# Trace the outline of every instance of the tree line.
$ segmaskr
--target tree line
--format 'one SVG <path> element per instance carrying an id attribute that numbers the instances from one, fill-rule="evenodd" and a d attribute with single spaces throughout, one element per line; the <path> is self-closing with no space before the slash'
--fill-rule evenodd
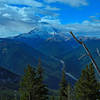
<path id="1" fill-rule="evenodd" d="M 66 79 L 66 75 L 64 69 L 62 71 L 62 75 L 60 83 L 59 82 L 60 87 L 58 91 L 59 91 L 57 95 L 58 96 L 52 95 L 49 94 L 49 90 L 47 86 L 44 82 L 43 71 L 43 69 L 41 65 L 41 62 L 40 59 L 38 65 L 36 69 L 29 65 L 28 66 L 25 70 L 25 72 L 20 83 L 20 100 L 100 100 L 100 82 L 97 80 L 95 72 L 93 65 L 94 64 L 91 64 L 87 65 L 85 69 L 83 70 L 79 79 L 76 83 L 74 87 L 73 87 L 68 83 Z"/>

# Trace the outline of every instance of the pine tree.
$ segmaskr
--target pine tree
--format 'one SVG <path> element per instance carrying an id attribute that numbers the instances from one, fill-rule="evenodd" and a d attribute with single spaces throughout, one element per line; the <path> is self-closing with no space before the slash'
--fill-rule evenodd
<path id="1" fill-rule="evenodd" d="M 55 96 L 53 96 L 52 95 L 51 100 L 55 100 Z"/>
<path id="2" fill-rule="evenodd" d="M 75 89 L 76 96 L 78 100 L 93 100 L 100 99 L 99 94 L 100 96 L 100 91 L 99 93 L 100 87 L 99 89 L 98 83 L 95 76 L 95 72 L 92 64 L 88 65 L 90 66 L 87 66 L 85 70 L 83 70 L 80 78 L 76 84 Z"/>
<path id="3" fill-rule="evenodd" d="M 39 62 L 38 66 L 37 71 L 29 65 L 28 66 L 28 67 L 25 71 L 25 73 L 22 79 L 20 84 L 20 88 L 21 100 L 47 100 L 48 98 L 47 94 L 48 96 L 48 90 L 46 86 L 43 81 L 43 68 L 42 70 L 40 59 Z"/>
<path id="4" fill-rule="evenodd" d="M 36 90 L 37 94 L 37 100 L 47 100 L 48 98 L 47 94 L 48 96 L 48 90 L 46 86 L 43 81 L 43 70 L 41 66 L 41 60 L 39 58 L 39 61 L 37 71 L 37 92 Z"/>
<path id="5" fill-rule="evenodd" d="M 33 69 L 29 64 L 27 68 L 25 71 L 25 73 L 20 83 L 20 90 L 21 96 L 21 100 L 34 100 L 35 99 L 35 95 L 36 83 L 36 76 L 35 69 Z"/>
<path id="6" fill-rule="evenodd" d="M 65 92 L 67 94 L 68 98 L 68 100 L 72 100 L 73 94 L 72 88 L 71 88 L 70 84 L 68 84 L 66 89 Z"/>
<path id="7" fill-rule="evenodd" d="M 60 84 L 60 100 L 67 100 L 67 94 L 64 92 L 67 91 L 67 87 L 66 76 L 64 69 L 63 68 L 62 74 L 62 78 Z"/>

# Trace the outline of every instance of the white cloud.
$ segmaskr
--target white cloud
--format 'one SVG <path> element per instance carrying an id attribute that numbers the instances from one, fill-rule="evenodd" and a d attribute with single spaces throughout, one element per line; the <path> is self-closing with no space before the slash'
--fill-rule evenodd
<path id="1" fill-rule="evenodd" d="M 1 16 L 14 20 L 23 21 L 27 21 L 31 22 L 29 21 L 34 22 L 36 19 L 36 22 L 39 17 L 36 15 L 40 13 L 38 10 L 40 10 L 36 7 L 21 7 L 21 8 L 16 6 L 12 6 L 7 4 L 3 4 L 2 7 L 0 4 L 0 9 L 3 9 L 1 10 L 0 11 L 0 18 Z"/>
<path id="2" fill-rule="evenodd" d="M 90 21 L 86 20 L 81 23 L 76 23 L 72 24 L 62 25 L 57 13 L 53 13 L 56 11 L 60 10 L 59 8 L 48 6 L 49 5 L 43 6 L 43 4 L 38 6 L 35 6 L 31 3 L 35 0 L 24 0 L 24 2 L 17 0 L 7 0 L 7 3 L 6 0 L 0 0 L 0 37 L 3 36 L 1 37 L 7 36 L 11 36 L 27 32 L 31 30 L 34 23 L 43 22 L 47 22 L 51 24 L 55 27 L 62 30 L 64 34 L 65 33 L 71 31 L 80 33 L 80 35 L 93 35 L 100 34 L 100 20 L 94 16 L 89 17 L 93 20 Z M 72 5 L 72 6 L 76 6 L 85 5 L 87 4 L 85 0 L 67 0 L 46 0 L 49 2 L 60 2 Z M 33 7 L 22 7 L 12 6 L 8 4 L 20 4 L 32 6 Z M 38 15 L 42 15 L 44 16 L 40 18 Z M 12 2 L 13 1 L 15 2 Z"/>
<path id="3" fill-rule="evenodd" d="M 44 18 L 43 16 L 39 22 L 45 22 L 49 23 L 53 25 L 60 25 L 61 23 L 59 19 L 57 18 L 53 18 L 50 16 L 45 16 Z"/>
<path id="4" fill-rule="evenodd" d="M 81 23 L 68 24 L 63 27 L 65 27 L 67 32 L 72 31 L 76 33 L 80 33 L 77 35 L 81 36 L 79 35 L 86 36 L 97 36 L 97 34 L 100 38 L 100 23 L 93 22 L 85 20 L 86 21 L 84 21 Z"/>
<path id="5" fill-rule="evenodd" d="M 45 2 L 50 3 L 57 3 L 55 2 L 64 3 L 74 7 L 84 6 L 88 5 L 87 1 L 85 0 L 44 0 Z"/>
<path id="6" fill-rule="evenodd" d="M 38 7 L 42 7 L 43 5 L 43 4 L 35 0 L 0 0 L 0 3 L 11 4 L 12 4 L 25 5 Z"/>
<path id="7" fill-rule="evenodd" d="M 91 19 L 96 18 L 96 16 L 90 16 Z"/>
<path id="8" fill-rule="evenodd" d="M 1 22 L 0 25 L 0 37 L 5 37 L 14 36 L 24 33 L 28 32 L 32 29 L 33 25 L 29 23 L 29 24 L 24 22 L 18 21 L 14 21 L 16 20 L 12 21 L 14 20 L 8 20 L 3 18 L 2 20 L 5 20 L 7 22 L 2 24 Z M 26 27 L 27 27 L 27 28 L 26 29 Z"/>
<path id="9" fill-rule="evenodd" d="M 39 20 L 39 17 L 35 15 L 36 13 L 34 9 L 36 9 L 36 7 L 32 8 L 34 7 L 21 7 L 21 8 L 16 6 L 12 6 L 5 3 L 3 3 L 1 4 L 0 2 L 0 37 L 14 36 L 22 33 L 29 32 L 32 28 L 33 25 L 32 24 Z"/>
<path id="10" fill-rule="evenodd" d="M 97 14 L 96 16 L 90 16 L 90 20 L 93 22 L 95 22 L 100 23 L 100 16 L 99 18 Z"/>
<path id="11" fill-rule="evenodd" d="M 1 16 L 5 17 L 10 18 L 10 15 L 7 13 L 6 13 Z"/>
<path id="12" fill-rule="evenodd" d="M 3 16 L 5 16 L 5 14 L 9 14 L 10 15 L 5 17 L 11 17 L 13 19 L 27 21 L 25 20 L 30 21 L 32 21 L 33 20 L 34 22 L 34 17 L 36 17 L 35 20 L 36 20 L 38 15 L 43 15 L 46 16 L 44 15 L 48 16 L 46 15 L 53 16 L 57 16 L 59 15 L 54 12 L 51 11 L 54 11 L 59 10 L 59 9 L 55 7 L 56 8 L 53 8 L 49 6 L 44 6 L 40 8 L 34 6 L 34 5 L 31 7 L 24 7 L 12 6 L 7 3 L 4 3 L 0 4 L 0 14 Z M 16 2 L 21 4 L 23 3 L 20 2 Z M 5 0 L 1 0 L 3 1 Z"/>
<path id="13" fill-rule="evenodd" d="M 60 9 L 61 8 L 52 7 L 48 6 L 44 9 L 54 11 L 59 11 Z"/>
<path id="14" fill-rule="evenodd" d="M 51 11 L 52 10 L 58 10 L 55 8 L 51 9 L 50 6 L 48 10 L 47 8 L 46 10 L 47 6 L 42 6 L 41 7 L 39 6 L 33 5 L 30 7 L 31 6 L 27 6 L 19 7 L 15 5 L 13 6 L 8 4 L 11 4 L 26 4 L 26 0 L 25 1 L 24 3 L 23 2 L 19 2 L 19 0 L 17 1 L 15 0 L 14 2 L 10 2 L 13 0 L 7 0 L 7 2 L 4 0 L 0 0 L 0 37 L 11 36 L 27 32 L 30 30 L 31 30 L 32 26 L 34 26 L 34 23 L 38 23 L 39 22 L 41 18 L 40 19 L 39 15 L 46 16 L 51 16 L 53 17 L 58 16 L 57 14 Z M 29 5 L 29 3 L 27 4 Z"/>
<path id="15" fill-rule="evenodd" d="M 95 22 L 97 21 L 94 22 L 86 20 L 85 20 L 81 23 L 66 24 L 66 25 L 61 24 L 60 20 L 57 18 L 53 18 L 49 16 L 47 16 L 43 17 L 40 21 L 41 22 L 45 22 L 49 23 L 56 28 L 60 30 L 61 33 L 58 34 L 66 34 L 67 36 L 67 33 L 71 32 L 69 31 L 74 31 L 72 32 L 77 33 L 77 36 L 83 36 L 96 37 L 96 36 L 100 37 L 100 23 Z"/>

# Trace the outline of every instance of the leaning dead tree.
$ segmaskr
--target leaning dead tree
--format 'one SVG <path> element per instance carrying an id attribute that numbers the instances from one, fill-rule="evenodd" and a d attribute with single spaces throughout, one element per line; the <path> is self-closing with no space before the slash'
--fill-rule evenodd
<path id="1" fill-rule="evenodd" d="M 96 70 L 100 78 L 100 70 L 93 57 L 92 56 L 91 52 L 89 50 L 83 41 L 77 39 L 73 33 L 71 31 L 70 33 L 77 42 L 81 45 L 82 45 L 90 59 L 94 66 L 94 67 Z"/>

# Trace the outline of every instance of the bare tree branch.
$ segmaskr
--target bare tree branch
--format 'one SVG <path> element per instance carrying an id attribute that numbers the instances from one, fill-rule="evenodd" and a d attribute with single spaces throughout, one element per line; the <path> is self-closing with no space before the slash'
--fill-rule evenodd
<path id="1" fill-rule="evenodd" d="M 76 41 L 80 44 L 82 44 L 82 41 L 78 40 L 72 32 L 70 32 L 70 33 Z"/>
<path id="2" fill-rule="evenodd" d="M 78 40 L 72 32 L 70 32 L 70 33 L 77 42 L 82 45 L 90 59 L 94 66 L 94 67 L 96 70 L 99 76 L 100 76 L 100 70 L 93 57 L 92 56 L 92 55 L 87 47 L 84 43 L 83 41 Z"/>

